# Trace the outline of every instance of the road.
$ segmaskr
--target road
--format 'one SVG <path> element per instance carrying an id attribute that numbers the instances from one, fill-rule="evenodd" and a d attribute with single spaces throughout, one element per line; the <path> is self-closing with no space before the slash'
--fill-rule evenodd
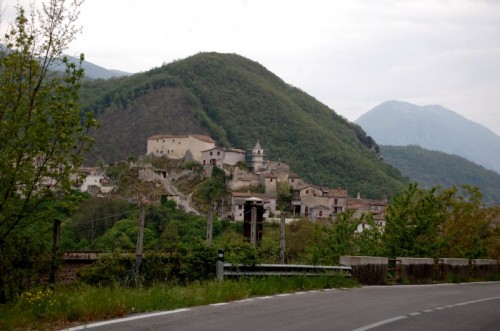
<path id="1" fill-rule="evenodd" d="M 405 286 L 371 286 L 359 288 L 303 292 L 290 294 L 260 297 L 220 304 L 209 305 L 147 315 L 137 315 L 123 319 L 107 321 L 69 329 L 76 330 L 90 329 L 95 330 L 178 330 L 182 331 L 215 330 L 236 330 L 240 331 L 273 330 L 293 331 L 298 330 L 353 330 L 357 331 L 374 330 L 437 330 L 441 331 L 454 330 L 500 330 L 500 282 L 473 283 Z"/>

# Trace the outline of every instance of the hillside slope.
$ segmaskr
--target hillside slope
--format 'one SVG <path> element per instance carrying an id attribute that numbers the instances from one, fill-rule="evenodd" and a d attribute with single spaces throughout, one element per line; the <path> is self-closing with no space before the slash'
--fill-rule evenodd
<path id="1" fill-rule="evenodd" d="M 375 154 L 379 147 L 364 132 L 360 127 L 349 122 L 304 92 L 287 84 L 259 64 L 235 54 L 202 53 L 146 72 L 124 78 L 86 83 L 82 90 L 83 109 L 94 111 L 102 127 L 95 133 L 96 149 L 87 157 L 90 163 L 99 159 L 110 162 L 146 153 L 146 137 L 160 133 L 184 134 L 188 133 L 207 134 L 216 140 L 219 145 L 248 149 L 252 148 L 258 139 L 264 148 L 269 150 L 269 159 L 285 161 L 306 180 L 317 185 L 347 188 L 352 195 L 359 191 L 368 196 L 377 198 L 386 197 L 404 188 L 405 182 L 399 171 L 379 160 Z"/>
<path id="2" fill-rule="evenodd" d="M 443 187 L 460 186 L 467 184 L 479 187 L 484 196 L 483 203 L 495 205 L 500 205 L 500 175 L 497 173 L 467 160 L 457 155 L 452 155 L 441 152 L 427 150 L 415 145 L 408 146 L 381 146 L 382 153 L 385 160 L 401 171 L 403 175 L 409 177 L 411 181 L 416 181 L 423 187 L 430 188 L 438 185 Z"/>
<path id="3" fill-rule="evenodd" d="M 388 101 L 374 108 L 360 117 L 354 122 L 361 126 L 378 144 L 400 146 L 417 145 L 427 149 L 440 151 L 461 156 L 473 162 L 500 173 L 500 138 L 490 130 L 481 125 L 471 121 L 452 111 L 437 105 L 420 107 L 409 103 L 397 101 Z"/>

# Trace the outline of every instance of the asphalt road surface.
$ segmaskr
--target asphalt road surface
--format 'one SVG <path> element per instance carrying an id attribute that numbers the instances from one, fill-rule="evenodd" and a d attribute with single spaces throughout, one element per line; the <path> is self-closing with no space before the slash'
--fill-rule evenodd
<path id="1" fill-rule="evenodd" d="M 353 330 L 357 331 L 372 330 L 437 330 L 441 331 L 454 330 L 500 330 L 500 282 L 403 286 L 379 286 L 304 292 L 252 298 L 244 300 L 149 314 L 134 315 L 125 318 L 101 322 L 73 328 L 69 330 L 160 330 L 202 331 L 211 330 L 236 330 L 240 331 L 273 330 Z"/>

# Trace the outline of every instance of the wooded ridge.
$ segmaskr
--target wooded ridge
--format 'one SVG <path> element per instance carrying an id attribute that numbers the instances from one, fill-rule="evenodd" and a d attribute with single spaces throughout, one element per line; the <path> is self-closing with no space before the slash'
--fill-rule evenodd
<path id="1" fill-rule="evenodd" d="M 320 186 L 346 188 L 352 195 L 361 192 L 372 198 L 385 198 L 405 188 L 406 181 L 399 171 L 381 160 L 378 155 L 379 147 L 358 125 L 351 123 L 315 99 L 299 89 L 291 86 L 259 64 L 235 54 L 201 53 L 186 59 L 174 62 L 146 72 L 127 77 L 86 82 L 82 87 L 81 96 L 84 111 L 92 111 L 102 126 L 93 133 L 97 145 L 87 156 L 87 163 L 95 163 L 99 160 L 109 163 L 146 153 L 146 138 L 159 133 L 182 134 L 205 134 L 210 136 L 221 146 L 250 149 L 258 139 L 269 151 L 271 159 L 286 162 L 305 180 Z"/>

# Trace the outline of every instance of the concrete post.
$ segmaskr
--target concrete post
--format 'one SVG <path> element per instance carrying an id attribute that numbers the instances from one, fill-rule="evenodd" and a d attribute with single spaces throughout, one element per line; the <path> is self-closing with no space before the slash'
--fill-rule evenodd
<path id="1" fill-rule="evenodd" d="M 224 250 L 220 249 L 218 251 L 218 256 L 216 264 L 216 276 L 217 280 L 223 280 L 224 278 Z"/>

